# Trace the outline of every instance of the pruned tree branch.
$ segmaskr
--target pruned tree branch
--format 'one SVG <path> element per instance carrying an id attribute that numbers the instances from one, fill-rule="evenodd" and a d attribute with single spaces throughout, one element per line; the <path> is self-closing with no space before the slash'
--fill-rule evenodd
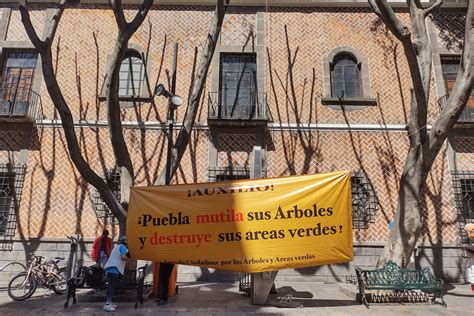
<path id="1" fill-rule="evenodd" d="M 369 0 L 370 4 L 374 10 L 382 19 L 390 30 L 400 41 L 404 42 L 409 40 L 411 34 L 409 29 L 401 23 L 401 22 L 396 16 L 392 8 L 388 4 L 386 0 Z"/>
<path id="2" fill-rule="evenodd" d="M 430 14 L 436 9 L 440 7 L 443 3 L 443 0 L 437 0 L 435 3 L 428 7 L 423 10 L 423 13 L 424 17 L 428 16 Z"/>
<path id="3" fill-rule="evenodd" d="M 32 43 L 35 47 L 35 48 L 39 50 L 43 50 L 44 44 L 44 43 L 38 36 L 32 24 L 31 19 L 29 14 L 27 0 L 20 0 L 19 3 L 19 8 L 22 22 L 25 28 L 25 30 Z"/>
<path id="4" fill-rule="evenodd" d="M 380 17 L 387 27 L 398 40 L 402 43 L 409 67 L 414 89 L 411 113 L 411 119 L 408 125 L 408 129 L 410 137 L 410 141 L 414 143 L 420 143 L 425 137 L 427 129 L 425 128 L 426 124 L 426 112 L 427 98 L 429 89 L 426 89 L 427 85 L 424 76 L 427 72 L 420 69 L 419 57 L 420 49 L 417 49 L 417 46 L 421 46 L 418 42 L 419 34 L 415 34 L 416 39 L 414 44 L 411 39 L 412 34 L 408 28 L 402 24 L 395 14 L 393 10 L 386 0 L 369 0 L 369 2 L 374 9 L 375 13 Z M 420 27 L 416 27 L 424 23 L 424 18 L 419 14 L 421 11 L 412 0 L 407 0 L 413 24 L 417 23 L 417 25 L 412 25 L 413 29 L 418 31 Z M 426 36 L 422 41 L 428 41 Z M 421 16 L 422 21 L 419 21 Z M 414 19 L 418 21 L 413 22 Z"/>
<path id="5" fill-rule="evenodd" d="M 153 3 L 153 0 L 145 0 L 140 7 L 136 15 L 133 20 L 129 23 L 128 24 L 128 31 L 133 34 L 143 22 L 148 13 L 148 12 L 151 7 Z"/>
<path id="6" fill-rule="evenodd" d="M 455 83 L 443 109 L 438 118 L 434 123 L 430 135 L 430 152 L 433 161 L 438 151 L 440 150 L 450 130 L 454 125 L 462 113 L 471 95 L 472 90 L 474 87 L 474 49 L 472 41 L 474 38 L 474 4 L 469 0 L 466 15 L 465 32 L 463 50 L 461 56 L 460 66 Z"/>
<path id="7" fill-rule="evenodd" d="M 51 47 L 54 38 L 59 24 L 60 20 L 65 8 L 65 6 L 68 1 L 69 0 L 61 0 L 61 1 L 56 8 L 51 18 L 51 22 L 45 39 L 44 40 L 45 44 L 49 47 Z"/>
<path id="8" fill-rule="evenodd" d="M 127 23 L 124 15 L 122 7 L 121 0 L 109 0 L 109 3 L 113 11 L 119 30 L 124 31 L 126 28 Z"/>

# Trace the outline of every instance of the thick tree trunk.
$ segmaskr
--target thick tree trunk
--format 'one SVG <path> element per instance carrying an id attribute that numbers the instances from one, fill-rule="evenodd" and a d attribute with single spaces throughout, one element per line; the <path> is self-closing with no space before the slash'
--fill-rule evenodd
<path id="1" fill-rule="evenodd" d="M 416 246 L 417 241 L 422 231 L 422 205 L 420 205 L 421 197 L 421 190 L 426 178 L 426 173 L 418 167 L 423 164 L 423 156 L 417 155 L 416 149 L 411 149 L 404 168 L 400 182 L 399 197 L 399 202 L 395 220 L 391 230 L 383 252 L 377 264 L 378 268 L 389 260 L 393 261 L 402 267 L 406 266 Z"/>
<path id="2" fill-rule="evenodd" d="M 423 8 L 418 0 L 407 0 L 410 13 L 412 33 L 402 24 L 386 1 L 382 0 L 368 0 L 375 12 L 403 45 L 409 67 L 413 85 L 413 96 L 410 120 L 407 127 L 410 146 L 400 183 L 399 202 L 394 225 L 378 263 L 378 267 L 390 259 L 403 267 L 407 265 L 422 231 L 422 220 L 421 191 L 426 182 L 428 174 L 449 132 L 461 114 L 465 106 L 474 85 L 474 76 L 472 72 L 474 53 L 469 41 L 474 38 L 473 26 L 473 1 L 469 1 L 468 5 L 463 52 L 459 71 L 454 85 L 445 107 L 433 124 L 432 130 L 428 132 L 427 123 L 427 116 L 431 76 L 432 54 L 426 27 L 426 18 L 431 12 L 442 4 L 442 0 Z"/>

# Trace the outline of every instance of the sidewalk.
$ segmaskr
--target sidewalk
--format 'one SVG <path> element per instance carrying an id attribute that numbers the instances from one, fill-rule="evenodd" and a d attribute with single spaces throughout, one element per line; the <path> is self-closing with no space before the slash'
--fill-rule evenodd
<path id="1" fill-rule="evenodd" d="M 293 302 L 303 304 L 302 308 L 281 308 L 273 306 L 254 306 L 250 304 L 250 298 L 238 292 L 238 283 L 183 283 L 179 284 L 179 294 L 171 299 L 166 306 L 157 306 L 154 300 L 149 300 L 141 307 L 134 309 L 134 302 L 115 302 L 119 306 L 116 313 L 107 313 L 102 310 L 103 302 L 79 302 L 75 305 L 70 305 L 68 309 L 64 309 L 65 296 L 58 296 L 50 292 L 42 290 L 37 291 L 31 299 L 21 302 L 11 301 L 4 289 L 0 293 L 0 315 L 36 315 L 110 315 L 153 315 L 158 313 L 162 315 L 203 315 L 207 316 L 218 315 L 270 314 L 277 315 L 398 315 L 468 315 L 474 307 L 474 299 L 469 285 L 448 284 L 445 297 L 448 307 L 444 308 L 440 305 L 414 304 L 396 304 L 388 305 L 374 304 L 368 309 L 340 290 L 342 284 L 333 284 L 302 282 L 276 282 L 277 288 L 280 293 L 293 293 Z"/>

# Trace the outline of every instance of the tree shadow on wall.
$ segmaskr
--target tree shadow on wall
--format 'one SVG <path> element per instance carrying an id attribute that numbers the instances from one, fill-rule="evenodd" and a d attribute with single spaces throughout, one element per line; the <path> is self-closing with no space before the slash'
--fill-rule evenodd
<path id="1" fill-rule="evenodd" d="M 294 70 L 300 50 L 298 45 L 293 53 L 290 43 L 287 25 L 285 25 L 284 29 L 286 48 L 286 73 L 283 73 L 273 67 L 273 59 L 268 48 L 267 49 L 268 65 L 271 89 L 273 95 L 277 118 L 279 122 L 294 120 L 298 127 L 303 126 L 305 121 L 309 123 L 318 122 L 318 116 L 316 104 L 315 81 L 316 83 L 316 69 L 312 68 L 311 78 L 305 77 L 302 82 L 297 82 Z M 282 145 L 283 157 L 286 164 L 285 168 L 278 176 L 314 173 L 319 173 L 318 164 L 323 161 L 321 150 L 321 140 L 319 131 L 310 131 L 297 128 L 295 132 L 287 133 L 281 125 L 280 134 Z M 301 160 L 300 156 L 299 148 L 303 148 L 303 164 L 300 170 L 297 166 L 297 161 Z M 277 92 L 280 88 L 284 93 L 282 95 Z"/>

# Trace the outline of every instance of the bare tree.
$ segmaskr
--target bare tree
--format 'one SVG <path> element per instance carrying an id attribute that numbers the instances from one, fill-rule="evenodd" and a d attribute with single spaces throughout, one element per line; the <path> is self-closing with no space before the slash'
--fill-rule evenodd
<path id="1" fill-rule="evenodd" d="M 413 94 L 409 121 L 407 125 L 409 141 L 409 149 L 400 181 L 398 206 L 394 225 L 378 263 L 379 267 L 389 259 L 402 266 L 406 266 L 422 231 L 422 215 L 421 192 L 431 168 L 449 133 L 463 111 L 470 96 L 474 83 L 474 48 L 471 42 L 474 38 L 473 1 L 468 1 L 466 16 L 464 43 L 459 70 L 454 87 L 446 102 L 445 106 L 433 123 L 430 131 L 427 127 L 427 117 L 432 70 L 432 53 L 427 31 L 426 20 L 435 9 L 442 5 L 443 0 L 438 0 L 424 8 L 418 0 L 407 0 L 411 26 L 405 26 L 396 15 L 386 0 L 368 0 L 377 15 L 402 45 L 408 64 L 413 86 Z"/>
<path id="2" fill-rule="evenodd" d="M 113 11 L 118 29 L 116 41 L 106 73 L 104 85 L 106 98 L 110 136 L 116 163 L 121 171 L 121 204 L 107 184 L 91 167 L 83 156 L 75 133 L 73 116 L 60 88 L 53 66 L 52 50 L 51 49 L 60 20 L 66 6 L 79 4 L 79 0 L 61 0 L 51 17 L 50 27 L 44 40 L 40 39 L 31 22 L 26 0 L 20 0 L 20 11 L 23 24 L 30 40 L 41 56 L 44 80 L 53 104 L 60 116 L 70 156 L 75 166 L 85 181 L 95 187 L 106 204 L 120 224 L 120 235 L 124 234 L 124 225 L 127 214 L 128 201 L 130 189 L 133 185 L 135 176 L 133 166 L 124 136 L 121 122 L 118 89 L 119 85 L 119 72 L 121 64 L 127 50 L 129 40 L 141 25 L 153 3 L 153 0 L 144 0 L 131 22 L 127 22 L 125 18 L 121 0 L 108 0 Z M 193 84 L 193 92 L 189 100 L 183 129 L 175 147 L 176 157 L 173 161 L 174 167 L 171 176 L 175 173 L 189 141 L 191 132 L 197 113 L 208 70 L 221 28 L 228 0 L 217 0 L 215 13 L 210 31 L 207 38 L 198 73 Z"/>

